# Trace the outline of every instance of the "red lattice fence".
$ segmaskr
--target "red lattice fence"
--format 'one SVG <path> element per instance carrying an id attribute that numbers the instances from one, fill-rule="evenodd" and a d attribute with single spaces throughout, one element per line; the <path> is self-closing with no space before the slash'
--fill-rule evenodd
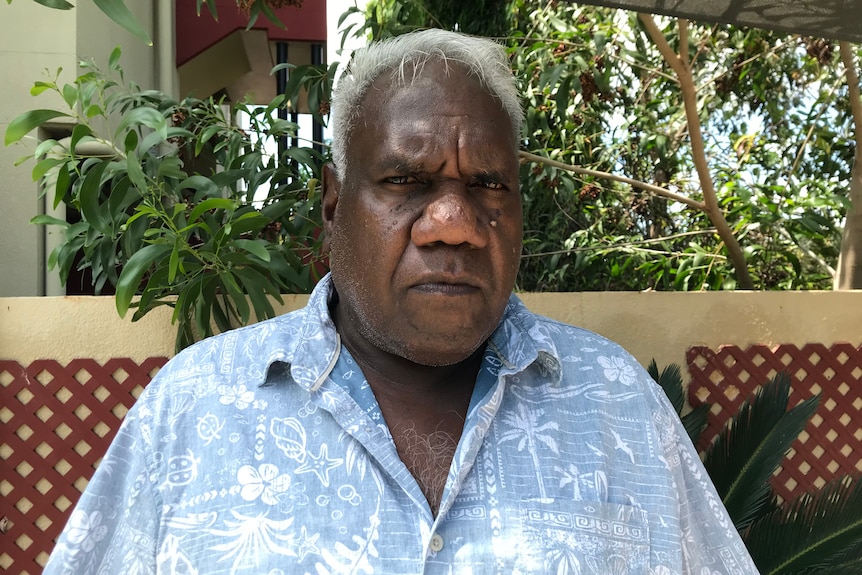
<path id="1" fill-rule="evenodd" d="M 112 359 L 102 365 L 91 359 L 77 359 L 64 366 L 52 360 L 35 361 L 26 368 L 14 361 L 0 361 L 0 421 L 2 428 L 0 444 L 0 518 L 5 518 L 5 533 L 0 535 L 0 567 L 4 572 L 25 575 L 39 574 L 75 503 L 115 434 L 124 415 L 157 370 L 166 362 L 166 358 L 149 358 L 139 365 L 130 359 Z"/>
<path id="2" fill-rule="evenodd" d="M 63 366 L 52 360 L 36 361 L 26 368 L 13 361 L 0 361 L 0 421 L 2 428 L 0 447 L 0 518 L 7 517 L 11 526 L 6 534 L 0 534 L 0 570 L 21 575 L 38 575 L 75 502 L 114 435 L 123 416 L 166 358 L 150 358 L 139 365 L 129 359 L 112 359 L 102 366 L 93 360 L 80 359 Z M 841 344 L 829 347 L 812 343 L 800 349 L 789 344 L 775 347 L 753 346 L 745 350 L 729 345 L 714 351 L 705 347 L 692 347 L 687 353 L 687 362 L 693 378 L 689 391 L 691 404 L 713 403 L 709 424 L 701 443 L 710 441 L 756 387 L 784 369 L 793 376 L 792 404 L 819 392 L 823 394 L 820 407 L 802 437 L 795 443 L 788 463 L 776 477 L 776 489 L 785 499 L 842 474 L 862 472 L 862 348 Z"/>
<path id="3" fill-rule="evenodd" d="M 712 403 L 708 425 L 698 445 L 701 450 L 708 445 L 756 388 L 784 370 L 792 377 L 791 406 L 816 394 L 821 393 L 820 405 L 805 430 L 795 442 L 783 466 L 773 479 L 776 492 L 785 500 L 797 497 L 812 486 L 820 487 L 830 480 L 848 474 L 858 477 L 862 471 L 862 345 L 858 348 L 848 344 L 836 344 L 830 347 L 819 344 L 808 344 L 800 348 L 794 345 L 780 345 L 772 347 L 757 345 L 744 349 L 734 346 L 722 346 L 716 351 L 706 347 L 693 347 L 688 350 L 686 359 L 692 379 L 689 388 L 689 400 L 692 405 Z"/>

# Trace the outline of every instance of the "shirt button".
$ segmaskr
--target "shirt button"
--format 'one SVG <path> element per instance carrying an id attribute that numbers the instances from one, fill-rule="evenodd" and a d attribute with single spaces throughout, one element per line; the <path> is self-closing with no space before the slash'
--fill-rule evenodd
<path id="1" fill-rule="evenodd" d="M 444 545 L 444 540 L 442 536 L 438 534 L 434 534 L 430 541 L 430 547 L 431 551 L 438 552 L 443 549 Z"/>

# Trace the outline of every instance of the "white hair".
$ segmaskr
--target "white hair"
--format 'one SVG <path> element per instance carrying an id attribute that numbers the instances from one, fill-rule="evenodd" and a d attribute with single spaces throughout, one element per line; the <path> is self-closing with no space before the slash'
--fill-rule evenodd
<path id="1" fill-rule="evenodd" d="M 430 29 L 410 33 L 375 43 L 356 51 L 346 71 L 340 78 L 333 93 L 330 119 L 333 132 L 331 151 L 336 174 L 342 180 L 347 166 L 347 148 L 355 123 L 361 112 L 361 104 L 371 84 L 384 73 L 391 72 L 391 79 L 396 85 L 404 86 L 419 76 L 424 65 L 430 61 L 442 61 L 447 67 L 451 64 L 461 65 L 471 75 L 476 77 L 488 94 L 496 98 L 511 121 L 515 148 L 520 137 L 523 117 L 516 84 L 503 47 L 491 40 L 438 29 Z"/>

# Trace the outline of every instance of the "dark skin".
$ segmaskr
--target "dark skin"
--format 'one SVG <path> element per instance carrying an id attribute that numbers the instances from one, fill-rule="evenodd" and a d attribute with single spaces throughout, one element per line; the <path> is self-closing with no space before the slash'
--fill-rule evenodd
<path id="1" fill-rule="evenodd" d="M 461 432 L 486 341 L 500 321 L 515 281 L 521 248 L 522 224 L 517 152 L 509 118 L 498 102 L 458 66 L 449 64 L 448 74 L 438 61 L 427 64 L 410 86 L 394 87 L 386 73 L 374 83 L 363 101 L 362 113 L 351 136 L 348 152 L 349 163 L 340 182 L 329 165 L 324 170 L 322 203 L 324 226 L 331 249 L 330 262 L 338 298 L 332 314 L 342 341 L 359 364 L 376 397 L 402 460 L 419 482 L 434 511 L 441 496 L 445 474 Z M 435 470 L 423 469 L 424 457 L 407 438 L 406 430 L 425 437 L 441 433 L 455 441 L 445 465 Z"/>

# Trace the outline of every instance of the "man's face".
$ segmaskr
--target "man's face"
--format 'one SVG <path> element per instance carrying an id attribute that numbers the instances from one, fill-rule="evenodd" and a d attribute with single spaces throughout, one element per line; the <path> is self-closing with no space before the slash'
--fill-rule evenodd
<path id="1" fill-rule="evenodd" d="M 521 249 L 522 217 L 518 178 L 518 159 L 510 121 L 497 100 L 485 93 L 477 80 L 451 64 L 447 76 L 441 63 L 428 63 L 414 82 L 405 87 L 393 86 L 387 73 L 370 87 L 348 147 L 348 164 L 339 183 L 330 171 L 325 179 L 323 204 L 325 228 L 330 241 L 332 274 L 339 297 L 339 330 L 347 341 L 369 343 L 377 349 L 423 365 L 451 365 L 466 359 L 483 344 L 498 324 L 515 281 Z"/>

